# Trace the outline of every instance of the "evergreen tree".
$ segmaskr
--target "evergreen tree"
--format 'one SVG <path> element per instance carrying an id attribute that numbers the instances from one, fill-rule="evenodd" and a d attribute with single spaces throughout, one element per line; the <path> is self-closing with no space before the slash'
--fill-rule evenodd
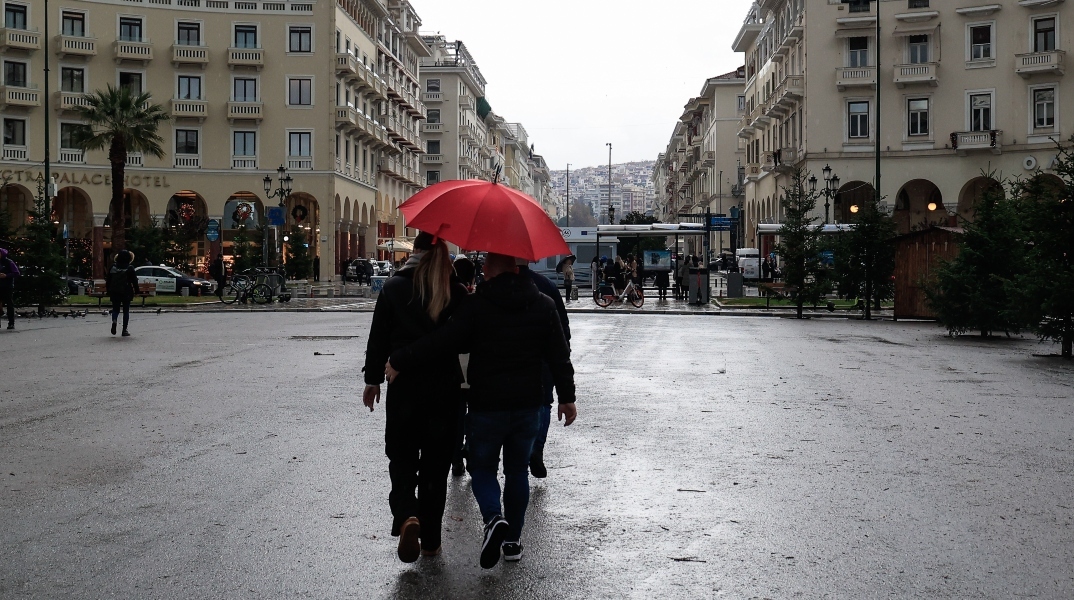
<path id="1" fill-rule="evenodd" d="M 894 284 L 892 278 L 895 266 L 895 248 L 892 242 L 897 233 L 896 225 L 891 217 L 881 210 L 875 196 L 864 200 L 851 221 L 852 229 L 840 233 L 831 245 L 834 251 L 834 272 L 839 294 L 848 298 L 862 300 L 865 320 L 871 319 L 872 306 L 879 308 L 881 302 L 894 297 Z"/>
<path id="2" fill-rule="evenodd" d="M 233 272 L 237 273 L 262 265 L 262 260 L 260 245 L 260 239 L 258 236 L 263 234 L 251 234 L 245 225 L 241 225 L 236 232 L 233 242 Z M 255 238 L 257 241 L 256 246 L 254 242 Z"/>
<path id="3" fill-rule="evenodd" d="M 811 216 L 816 206 L 818 193 L 807 191 L 804 171 L 799 169 L 794 172 L 790 186 L 784 188 L 784 194 L 780 201 L 784 214 L 782 225 L 778 234 L 780 239 L 775 251 L 782 257 L 784 282 L 793 288 L 792 297 L 795 303 L 797 319 L 803 318 L 803 308 L 806 303 L 816 305 L 830 289 L 829 270 L 823 263 L 820 227 L 814 225 L 819 219 Z"/>
<path id="4" fill-rule="evenodd" d="M 148 227 L 132 226 L 126 230 L 126 248 L 135 254 L 137 264 L 142 264 L 145 260 L 154 265 L 164 264 L 166 249 L 165 230 L 157 226 L 156 221 Z"/>
<path id="5" fill-rule="evenodd" d="M 1070 361 L 1074 355 L 1074 253 L 1074 147 L 1059 145 L 1059 153 L 1052 169 L 1054 174 L 1062 180 L 1061 186 L 1038 172 L 1034 178 L 1018 182 L 1013 187 L 1013 195 L 1017 200 L 1017 211 L 1021 215 L 1027 244 L 1025 260 L 1021 271 L 1007 286 L 1013 299 L 1012 306 L 1018 316 L 1042 340 L 1050 339 L 1061 344 L 1062 357 Z"/>
<path id="6" fill-rule="evenodd" d="M 1020 321 L 1009 309 L 1013 302 L 1010 283 L 1024 269 L 1025 251 L 1017 210 L 1013 202 L 1009 201 L 1001 185 L 987 190 L 977 205 L 975 221 L 965 224 L 958 256 L 940 264 L 932 281 L 926 283 L 924 289 L 928 303 L 937 316 L 939 322 L 953 335 L 960 335 L 968 331 L 978 331 L 982 337 L 990 336 L 996 332 L 1016 332 L 1020 330 Z"/>
<path id="7" fill-rule="evenodd" d="M 287 248 L 287 259 L 285 267 L 285 271 L 290 279 L 307 279 L 310 275 L 312 271 L 312 258 L 309 251 L 305 230 L 297 227 L 290 232 Z"/>
<path id="8" fill-rule="evenodd" d="M 582 227 L 593 226 L 597 225 L 597 220 L 593 213 L 592 208 L 586 203 L 579 199 L 575 199 L 570 206 L 569 223 L 566 215 L 557 222 L 559 226 Z"/>
<path id="9" fill-rule="evenodd" d="M 652 237 L 648 236 L 644 237 L 632 238 L 625 236 L 620 237 L 619 252 L 620 255 L 632 254 L 641 261 L 643 252 L 647 250 L 666 250 L 666 238 L 662 237 Z M 651 224 L 660 222 L 657 218 L 645 215 L 637 211 L 632 211 L 619 220 L 619 224 Z"/>
<path id="10" fill-rule="evenodd" d="M 54 227 L 45 211 L 43 191 L 38 196 L 34 209 L 30 211 L 31 220 L 24 230 L 24 235 L 18 240 L 11 257 L 20 268 L 21 274 L 15 287 L 15 303 L 22 305 L 37 305 L 39 313 L 43 314 L 46 306 L 58 303 L 66 283 L 62 279 L 65 264 L 62 240 L 57 240 Z"/>

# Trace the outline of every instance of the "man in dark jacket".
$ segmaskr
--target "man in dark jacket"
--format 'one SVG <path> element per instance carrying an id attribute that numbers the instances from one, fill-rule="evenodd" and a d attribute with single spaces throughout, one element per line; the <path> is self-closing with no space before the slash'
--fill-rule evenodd
<path id="1" fill-rule="evenodd" d="M 224 288 L 226 284 L 226 268 L 223 262 L 221 251 L 211 263 L 209 269 L 209 273 L 216 283 L 216 289 L 215 294 L 222 299 Z"/>
<path id="2" fill-rule="evenodd" d="M 482 568 L 490 568 L 499 562 L 501 550 L 506 561 L 518 561 L 522 553 L 521 535 L 529 498 L 529 483 L 527 469 L 544 402 L 541 381 L 542 361 L 551 371 L 559 401 L 559 418 L 569 425 L 576 419 L 574 373 L 569 356 L 569 350 L 553 301 L 541 293 L 528 276 L 519 274 L 513 257 L 489 253 L 484 265 L 485 280 L 443 329 L 393 353 L 386 370 L 389 380 L 416 367 L 422 357 L 443 353 L 470 352 L 467 374 L 469 389 L 468 439 L 471 486 L 486 525 L 480 560 Z M 497 472 L 502 449 L 505 480 L 502 510 Z"/>
<path id="3" fill-rule="evenodd" d="M 15 318 L 13 296 L 15 279 L 21 274 L 16 264 L 9 258 L 7 249 L 0 248 L 0 302 L 4 305 L 8 320 L 8 324 L 7 329 L 13 330 Z"/>

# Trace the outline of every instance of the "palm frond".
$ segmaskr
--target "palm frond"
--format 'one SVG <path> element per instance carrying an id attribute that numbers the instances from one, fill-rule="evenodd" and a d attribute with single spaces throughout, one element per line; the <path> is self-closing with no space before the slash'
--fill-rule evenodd
<path id="1" fill-rule="evenodd" d="M 107 148 L 118 138 L 126 151 L 148 154 L 160 158 L 164 156 L 163 139 L 156 133 L 159 126 L 171 119 L 162 105 L 153 104 L 150 93 L 133 94 L 128 88 L 109 85 L 103 90 L 97 90 L 86 96 L 86 105 L 79 108 L 78 112 L 84 123 L 76 129 L 73 140 L 77 146 L 85 150 L 97 150 Z"/>

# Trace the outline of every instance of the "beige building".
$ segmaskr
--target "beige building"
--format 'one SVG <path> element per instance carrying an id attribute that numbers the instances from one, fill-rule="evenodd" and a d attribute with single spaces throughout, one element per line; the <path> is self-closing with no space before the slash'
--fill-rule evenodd
<path id="1" fill-rule="evenodd" d="M 127 161 L 125 198 L 131 225 L 169 225 L 194 217 L 220 220 L 223 240 L 196 244 L 200 262 L 222 248 L 226 255 L 239 224 L 255 225 L 258 216 L 282 202 L 287 228 L 302 227 L 320 261 L 321 279 L 332 279 L 343 259 L 371 255 L 387 240 L 403 233 L 397 206 L 426 183 L 418 161 L 423 151 L 418 132 L 427 112 L 419 94 L 419 61 L 430 53 L 416 32 L 420 21 L 406 0 L 352 0 L 338 3 L 241 0 L 151 0 L 145 3 L 110 0 L 70 0 L 49 3 L 50 32 L 44 33 L 44 5 L 42 0 L 3 0 L 5 22 L 0 37 L 4 75 L 0 95 L 4 134 L 0 174 L 12 179 L 1 200 L 18 222 L 37 189 L 30 183 L 42 174 L 45 118 L 49 119 L 52 171 L 59 189 L 54 202 L 54 220 L 69 227 L 73 237 L 93 239 L 96 274 L 101 274 L 110 243 L 110 175 L 104 152 L 82 153 L 69 142 L 85 94 L 112 84 L 148 92 L 173 118 L 160 129 L 165 157 L 131 155 Z M 283 166 L 293 179 L 293 191 L 287 198 L 269 197 L 262 181 Z M 49 57 L 49 96 L 44 95 L 45 57 Z"/>
<path id="2" fill-rule="evenodd" d="M 831 222 L 847 222 L 860 201 L 875 194 L 875 149 L 879 140 L 881 164 L 880 191 L 902 232 L 932 224 L 955 224 L 957 215 L 972 220 L 975 200 L 1002 177 L 1032 176 L 1039 167 L 1047 178 L 1056 150 L 1052 140 L 1066 140 L 1074 131 L 1074 85 L 1064 77 L 1064 55 L 1074 42 L 1074 20 L 1063 0 L 898 0 L 839 2 L 832 0 L 767 0 L 753 4 L 732 48 L 744 53 L 747 72 L 746 109 L 737 133 L 746 144 L 746 246 L 751 246 L 757 223 L 780 222 L 779 199 L 794 168 L 801 168 L 818 178 L 818 190 L 825 189 L 825 165 L 839 181 L 830 198 L 821 197 L 816 215 Z"/>

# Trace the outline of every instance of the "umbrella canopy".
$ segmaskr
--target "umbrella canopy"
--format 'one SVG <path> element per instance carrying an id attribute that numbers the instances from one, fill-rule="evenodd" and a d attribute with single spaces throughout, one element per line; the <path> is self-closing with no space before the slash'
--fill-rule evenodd
<path id="1" fill-rule="evenodd" d="M 577 258 L 574 254 L 570 254 L 560 260 L 557 264 L 556 269 L 555 269 L 557 273 L 561 273 L 563 269 L 564 264 L 569 260 L 577 260 Z"/>
<path id="2" fill-rule="evenodd" d="M 559 229 L 550 219 L 536 200 L 520 191 L 498 184 L 480 180 L 451 180 L 438 183 L 417 193 L 398 207 L 406 218 L 408 226 L 428 232 L 468 250 L 488 251 L 526 259 L 533 262 L 545 257 L 570 253 Z"/>

